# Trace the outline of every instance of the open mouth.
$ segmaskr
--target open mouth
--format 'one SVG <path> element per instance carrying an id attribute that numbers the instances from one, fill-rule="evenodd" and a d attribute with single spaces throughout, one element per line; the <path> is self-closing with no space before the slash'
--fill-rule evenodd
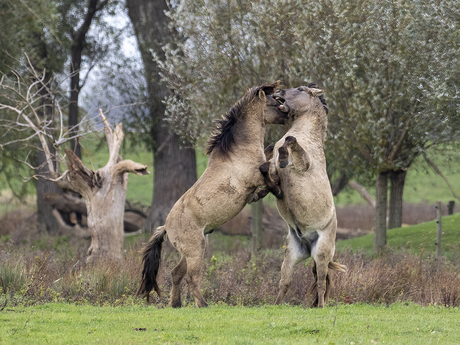
<path id="1" fill-rule="evenodd" d="M 279 96 L 274 96 L 275 99 L 278 103 L 279 104 L 278 107 L 279 110 L 285 113 L 289 112 L 289 108 L 285 103 L 285 99 Z"/>

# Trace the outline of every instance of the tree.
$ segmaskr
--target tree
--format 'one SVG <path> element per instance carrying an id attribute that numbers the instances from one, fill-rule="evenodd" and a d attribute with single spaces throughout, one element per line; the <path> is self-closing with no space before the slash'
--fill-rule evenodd
<path id="1" fill-rule="evenodd" d="M 58 18 L 55 3 L 46 0 L 32 1 L 25 0 L 20 2 L 2 1 L 2 40 L 6 43 L 2 47 L 2 52 L 7 58 L 2 66 L 4 73 L 10 74 L 12 70 L 18 70 L 20 74 L 28 73 L 24 66 L 24 52 L 27 52 L 31 63 L 37 70 L 46 70 L 44 83 L 49 81 L 53 73 L 62 71 L 65 60 L 65 56 L 61 53 L 64 49 L 63 43 L 59 38 Z M 46 192 L 63 193 L 56 185 L 39 177 L 35 184 L 37 199 L 37 218 L 39 225 L 50 233 L 55 233 L 59 227 L 52 215 L 52 209 L 43 199 Z M 45 157 L 38 152 L 32 152 L 35 159 L 34 166 L 38 168 L 37 173 L 41 176 L 46 174 Z M 48 108 L 43 103 L 43 109 L 36 114 L 49 119 Z M 40 102 L 49 99 L 43 95 Z M 9 153 L 4 151 L 3 156 L 8 157 Z M 54 148 L 50 146 L 51 154 Z M 40 92 L 47 92 L 43 88 Z M 17 155 L 22 156 L 21 151 Z M 11 133 L 12 137 L 17 134 Z M 15 177 L 9 176 L 10 179 Z"/>
<path id="2" fill-rule="evenodd" d="M 167 85 L 160 80 L 159 69 L 156 62 L 152 58 L 151 50 L 159 56 L 163 56 L 162 46 L 168 42 L 171 36 L 168 18 L 166 17 L 167 5 L 164 0 L 127 0 L 128 14 L 133 25 L 144 67 L 144 73 L 146 81 L 148 94 L 148 129 L 151 136 L 151 148 L 154 158 L 154 190 L 150 212 L 146 221 L 145 227 L 151 231 L 156 227 L 163 224 L 169 211 L 182 194 L 191 187 L 196 180 L 196 163 L 195 152 L 187 141 L 182 139 L 170 130 L 168 123 L 165 119 L 165 106 L 163 101 L 168 95 Z"/>
<path id="3" fill-rule="evenodd" d="M 330 122 L 338 124 L 331 144 L 354 149 L 347 150 L 356 164 L 377 174 L 376 192 L 375 251 L 380 251 L 386 242 L 386 228 L 387 178 L 391 181 L 390 205 L 390 227 L 400 226 L 403 189 L 405 174 L 416 157 L 426 152 L 429 148 L 454 139 L 456 130 L 452 125 L 457 110 L 449 106 L 458 101 L 459 94 L 450 84 L 458 82 L 452 76 L 452 70 L 459 71 L 455 56 L 459 46 L 457 31 L 459 27 L 448 13 L 453 1 L 384 2 L 364 0 L 352 3 L 337 1 L 312 6 L 306 21 L 312 25 L 298 35 L 302 45 L 309 47 L 303 64 L 311 70 L 314 78 L 323 81 L 326 86 L 333 111 Z M 315 36 L 306 36 L 315 27 Z"/>
<path id="4" fill-rule="evenodd" d="M 79 95 L 87 76 L 96 64 L 107 54 L 109 49 L 115 50 L 119 50 L 118 36 L 114 34 L 112 27 L 103 22 L 102 17 L 106 14 L 113 15 L 118 5 L 118 1 L 101 0 L 89 0 L 85 2 L 72 0 L 64 0 L 59 3 L 58 8 L 61 18 L 60 24 L 62 32 L 69 42 L 70 50 L 70 100 L 68 114 L 68 124 L 73 135 L 78 134 L 79 110 Z M 81 158 L 81 148 L 76 137 L 71 139 L 71 147 L 79 158 Z M 106 34 L 110 39 L 99 37 L 95 34 L 90 33 L 91 26 L 96 26 Z M 86 77 L 81 78 L 81 74 L 83 65 L 87 68 Z"/>
<path id="5" fill-rule="evenodd" d="M 20 137 L 13 142 L 2 143 L 1 148 L 19 142 L 27 144 L 34 138 L 38 138 L 47 168 L 47 175 L 34 175 L 54 183 L 64 190 L 69 190 L 82 195 L 86 202 L 88 225 L 91 231 L 91 245 L 88 251 L 88 261 L 107 260 L 123 260 L 123 219 L 127 185 L 129 172 L 141 175 L 148 174 L 147 166 L 128 160 L 121 160 L 118 154 L 124 135 L 120 123 L 113 132 L 104 114 L 100 110 L 100 116 L 103 123 L 110 154 L 107 165 L 95 171 L 88 169 L 75 154 L 72 150 L 66 149 L 65 153 L 68 169 L 61 173 L 60 165 L 64 158 L 60 151 L 63 144 L 69 141 L 71 135 L 64 125 L 63 110 L 61 105 L 62 97 L 52 87 L 55 79 L 47 80 L 45 72 L 39 75 L 30 61 L 27 66 L 30 77 L 22 77 L 17 73 L 12 72 L 15 78 L 2 77 L 0 85 L 2 100 L 0 104 L 0 111 L 12 113 L 16 115 L 14 120 L 2 119 L 2 127 L 9 131 L 16 131 L 20 132 Z M 52 115 L 47 118 L 40 116 L 39 112 L 43 107 Z M 24 161 L 28 165 L 40 173 L 32 163 Z M 55 154 L 51 153 L 50 146 L 55 147 Z"/>
<path id="6" fill-rule="evenodd" d="M 178 9 L 169 13 L 180 36 L 175 43 L 165 47 L 166 59 L 161 65 L 165 79 L 173 92 L 168 98 L 167 114 L 176 131 L 183 135 L 187 133 L 197 140 L 206 133 L 203 124 L 227 107 L 232 92 L 261 78 L 280 78 L 291 87 L 315 81 L 325 88 L 329 107 L 329 134 L 326 146 L 328 161 L 334 163 L 335 170 L 351 178 L 376 176 L 377 198 L 375 232 L 383 241 L 375 244 L 376 251 L 380 251 L 386 240 L 386 218 L 388 178 L 391 186 L 390 226 L 398 226 L 401 222 L 402 195 L 405 175 L 415 158 L 432 148 L 458 137 L 458 99 L 459 63 L 457 58 L 459 43 L 457 14 L 459 3 L 450 0 L 392 1 L 361 0 L 354 2 L 339 0 L 320 2 L 315 1 L 289 2 L 280 1 L 244 3 L 230 0 L 225 2 L 211 1 L 182 1 Z"/>
<path id="7" fill-rule="evenodd" d="M 23 53 L 27 53 L 36 70 L 47 69 L 46 78 L 50 79 L 53 73 L 64 73 L 64 64 L 70 59 L 70 97 L 68 117 L 68 124 L 72 128 L 71 141 L 74 148 L 78 138 L 78 115 L 79 109 L 78 98 L 80 90 L 93 67 L 107 52 L 111 48 L 117 48 L 118 40 L 111 26 L 104 23 L 102 17 L 107 14 L 113 15 L 119 1 L 113 1 L 92 0 L 83 2 L 72 0 L 65 0 L 57 2 L 46 0 L 32 1 L 26 0 L 18 2 L 5 1 L 0 5 L 2 9 L 1 13 L 3 26 L 2 37 L 6 44 L 2 45 L 2 52 L 8 64 L 1 69 L 6 73 L 23 65 Z M 39 225 L 47 229 L 48 233 L 55 233 L 59 226 L 52 215 L 52 207 L 42 198 L 49 192 L 62 193 L 58 186 L 42 178 L 36 179 L 37 211 Z M 42 152 L 37 152 L 36 157 L 37 175 L 46 177 L 48 167 Z M 90 26 L 98 23 L 99 33 L 90 33 Z M 86 77 L 80 78 L 82 68 L 87 68 Z M 49 119 L 50 114 L 45 111 L 39 115 Z M 77 155 L 81 157 L 79 145 L 76 146 Z M 55 148 L 50 146 L 51 154 Z M 49 99 L 43 96 L 42 100 Z M 50 106 L 43 108 L 49 110 Z M 41 90 L 46 93 L 46 88 Z M 22 74 L 27 70 L 21 70 Z"/>

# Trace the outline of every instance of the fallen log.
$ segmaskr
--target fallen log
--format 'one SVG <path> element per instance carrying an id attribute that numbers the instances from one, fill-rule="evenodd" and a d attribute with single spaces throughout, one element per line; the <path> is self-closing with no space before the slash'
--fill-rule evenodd
<path id="1" fill-rule="evenodd" d="M 62 194 L 50 193 L 45 194 L 45 200 L 55 209 L 65 214 L 75 213 L 81 216 L 87 216 L 86 204 L 84 200 L 76 197 L 69 193 Z M 132 209 L 125 210 L 123 225 L 124 227 L 124 232 L 128 233 L 137 232 L 142 226 L 146 218 L 144 212 Z M 74 220 L 71 224 L 67 224 L 72 226 L 76 224 Z M 75 217 L 68 216 L 69 219 L 75 219 Z M 83 226 L 87 224 L 79 224 Z"/>

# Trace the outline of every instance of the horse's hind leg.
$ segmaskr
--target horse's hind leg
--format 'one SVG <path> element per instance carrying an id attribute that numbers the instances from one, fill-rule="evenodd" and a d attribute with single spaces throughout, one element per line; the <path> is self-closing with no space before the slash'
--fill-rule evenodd
<path id="1" fill-rule="evenodd" d="M 327 298 L 330 284 L 330 279 L 328 275 L 328 263 L 323 260 L 318 261 L 320 262 L 315 261 L 316 267 L 313 268 L 314 274 L 316 281 L 317 291 L 317 295 L 314 303 L 313 304 L 314 307 L 322 308 L 324 307 L 324 303 Z"/>
<path id="2" fill-rule="evenodd" d="M 172 287 L 170 301 L 170 306 L 174 308 L 178 308 L 182 306 L 181 301 L 181 282 L 183 278 L 187 272 L 187 265 L 186 260 L 184 256 L 182 256 L 179 262 L 173 269 L 171 273 L 172 275 Z"/>
<path id="3" fill-rule="evenodd" d="M 295 265 L 300 262 L 306 259 L 311 255 L 296 233 L 296 230 L 289 226 L 289 232 L 286 239 L 286 245 L 284 259 L 281 270 L 281 279 L 279 285 L 279 292 L 276 299 L 275 304 L 281 304 L 284 297 L 290 286 L 292 281 L 292 277 Z"/>
<path id="4" fill-rule="evenodd" d="M 319 238 L 315 246 L 316 247 L 312 256 L 315 262 L 315 265 L 313 269 L 313 272 L 315 276 L 317 291 L 317 296 L 313 306 L 317 307 L 322 308 L 324 307 L 324 303 L 327 298 L 329 293 L 330 283 L 330 278 L 328 274 L 329 265 L 333 258 L 335 246 L 335 242 L 329 243 L 332 241 L 324 236 Z"/>
<path id="5" fill-rule="evenodd" d="M 202 270 L 204 263 L 205 243 L 205 239 L 202 233 L 201 236 L 196 240 L 191 241 L 187 244 L 191 250 L 186 252 L 185 255 L 187 263 L 187 274 L 186 278 L 190 289 L 195 298 L 196 305 L 199 307 L 206 307 L 208 306 L 202 295 L 200 291 L 202 274 Z"/>

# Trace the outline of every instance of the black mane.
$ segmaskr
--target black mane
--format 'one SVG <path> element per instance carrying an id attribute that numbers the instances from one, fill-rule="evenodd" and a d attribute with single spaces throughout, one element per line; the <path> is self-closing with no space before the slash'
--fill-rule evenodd
<path id="1" fill-rule="evenodd" d="M 325 99 L 323 95 L 318 96 L 326 112 L 327 115 L 329 110 Z M 311 83 L 307 85 L 309 86 L 307 87 L 312 88 L 318 88 L 318 84 L 314 83 Z"/>
<path id="2" fill-rule="evenodd" d="M 234 131 L 236 123 L 245 117 L 244 107 L 251 102 L 254 98 L 258 96 L 259 91 L 262 90 L 268 95 L 273 94 L 279 82 L 275 82 L 275 83 L 253 87 L 247 91 L 245 95 L 238 101 L 235 104 L 221 119 L 216 121 L 217 125 L 216 130 L 211 136 L 208 141 L 206 150 L 206 154 L 209 155 L 216 147 L 221 153 L 225 153 L 231 150 L 232 145 L 234 142 Z"/>

